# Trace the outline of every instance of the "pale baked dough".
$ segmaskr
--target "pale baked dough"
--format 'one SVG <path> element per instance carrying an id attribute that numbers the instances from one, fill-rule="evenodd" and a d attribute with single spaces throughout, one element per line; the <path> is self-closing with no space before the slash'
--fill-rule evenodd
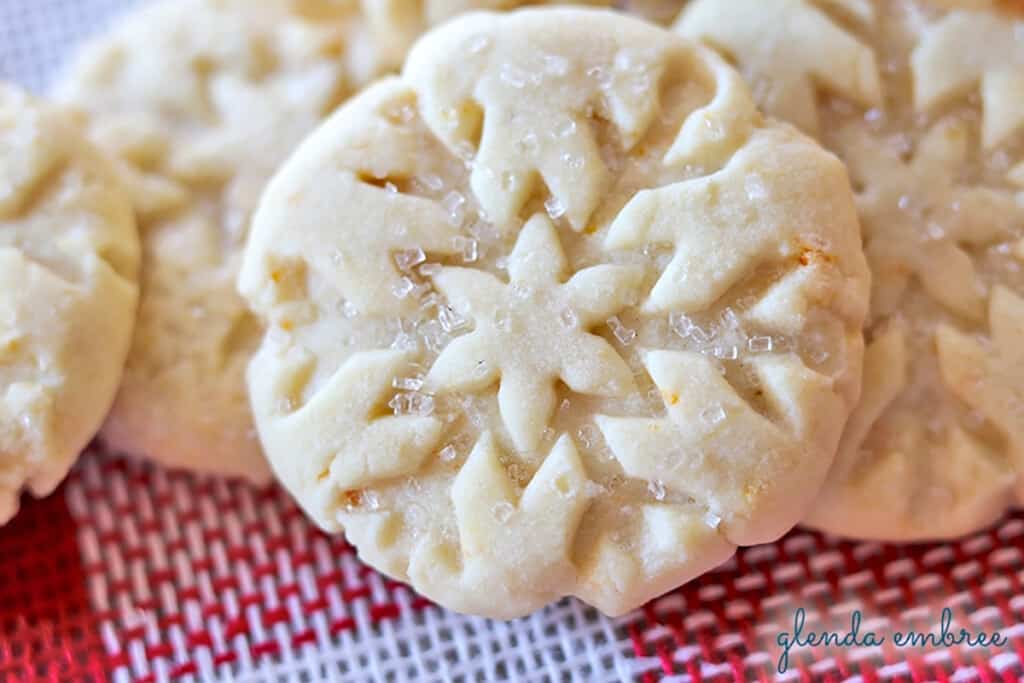
<path id="1" fill-rule="evenodd" d="M 873 284 L 863 398 L 846 431 L 834 471 L 808 523 L 835 533 L 872 539 L 919 540 L 954 537 L 987 525 L 1024 496 L 1024 365 L 1018 332 L 1024 327 L 1024 247 L 1024 164 L 1024 22 L 1019 12 L 1003 12 L 1011 3 L 953 0 L 932 1 L 814 2 L 807 0 L 694 0 L 681 15 L 676 28 L 686 36 L 703 39 L 729 56 L 752 81 L 764 107 L 816 133 L 847 162 L 856 187 Z"/>
<path id="2" fill-rule="evenodd" d="M 615 0 L 614 6 L 621 11 L 644 18 L 646 20 L 665 26 L 670 25 L 677 17 L 686 0 Z"/>
<path id="3" fill-rule="evenodd" d="M 0 82 L 0 526 L 16 513 L 22 487 L 39 497 L 49 494 L 62 480 L 80 452 L 96 432 L 113 399 L 128 351 L 138 294 L 139 241 L 128 197 L 110 163 L 88 144 L 70 116 Z"/>
<path id="4" fill-rule="evenodd" d="M 649 24 L 597 10 L 548 9 L 474 14 L 440 27 L 416 44 L 401 76 L 379 82 L 351 100 L 306 141 L 270 183 L 259 207 L 240 277 L 240 289 L 269 327 L 247 375 L 259 432 L 277 475 L 315 521 L 329 531 L 345 530 L 363 559 L 449 608 L 511 618 L 569 593 L 617 615 L 723 562 L 737 545 L 774 540 L 802 515 L 825 475 L 849 410 L 858 396 L 868 282 L 847 175 L 837 159 L 791 128 L 762 120 L 738 75 L 708 51 Z"/>
<path id="5" fill-rule="evenodd" d="M 270 480 L 270 471 L 259 447 L 244 389 L 244 366 L 259 337 L 259 327 L 234 290 L 234 282 L 251 215 L 265 182 L 307 132 L 346 97 L 383 71 L 397 66 L 420 26 L 485 0 L 394 2 L 381 0 L 161 0 L 128 14 L 114 29 L 87 46 L 57 87 L 58 96 L 90 113 L 94 138 L 123 161 L 141 219 L 144 259 L 140 319 L 125 379 L 103 435 L 110 448 L 152 458 L 165 465 L 246 478 L 261 484 Z"/>
<path id="6" fill-rule="evenodd" d="M 470 10 L 507 10 L 526 5 L 561 4 L 575 4 L 608 5 L 610 0 L 358 0 L 373 36 L 374 49 L 385 67 L 399 69 L 408 51 L 417 39 L 429 28 Z M 357 0 L 339 0 L 352 4 Z"/>

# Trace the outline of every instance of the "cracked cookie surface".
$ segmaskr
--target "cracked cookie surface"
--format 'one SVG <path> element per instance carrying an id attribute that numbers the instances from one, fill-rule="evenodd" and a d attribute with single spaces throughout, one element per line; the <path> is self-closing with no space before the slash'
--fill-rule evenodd
<path id="1" fill-rule="evenodd" d="M 268 328 L 247 375 L 258 428 L 275 472 L 312 518 L 325 529 L 346 532 L 363 559 L 450 608 L 497 617 L 520 616 L 564 595 L 576 595 L 610 614 L 623 612 L 721 563 L 737 545 L 767 541 L 787 531 L 804 512 L 825 475 L 859 384 L 868 283 L 848 178 L 838 160 L 790 127 L 763 120 L 739 76 L 709 51 L 644 22 L 594 10 L 549 9 L 465 16 L 427 35 L 413 50 L 400 78 L 383 79 L 352 99 L 309 137 L 268 186 L 255 219 L 238 284 Z"/>
<path id="2" fill-rule="evenodd" d="M 956 537 L 991 523 L 1024 494 L 1024 456 L 1019 425 L 1024 414 L 1024 365 L 1010 340 L 1023 323 L 1024 194 L 1024 18 L 1019 3 L 983 0 L 913 0 L 857 2 L 695 0 L 680 15 L 676 30 L 718 48 L 755 83 L 755 92 L 766 110 L 799 124 L 846 160 L 855 187 L 873 285 L 863 397 L 849 424 L 832 475 L 808 523 L 838 534 L 875 539 L 920 540 Z M 790 23 L 775 21 L 775 11 L 795 18 Z M 818 45 L 813 53 L 798 47 L 809 40 Z M 801 99 L 774 96 L 797 89 Z M 817 37 L 804 35 L 813 24 Z"/>
<path id="3" fill-rule="evenodd" d="M 96 432 L 113 399 L 128 350 L 138 293 L 139 242 L 127 192 L 122 188 L 111 163 L 87 143 L 71 116 L 0 82 L 0 525 L 16 513 L 22 487 L 39 497 L 50 493 L 62 480 L 76 458 Z"/>

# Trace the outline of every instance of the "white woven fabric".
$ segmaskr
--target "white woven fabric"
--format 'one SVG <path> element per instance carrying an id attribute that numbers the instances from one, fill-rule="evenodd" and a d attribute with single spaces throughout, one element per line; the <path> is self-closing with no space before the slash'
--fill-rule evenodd
<path id="1" fill-rule="evenodd" d="M 134 4 L 139 0 L 0 0 L 0 78 L 16 82 L 36 92 L 43 92 L 63 63 L 82 39 L 103 28 L 119 12 Z"/>
<path id="2" fill-rule="evenodd" d="M 639 661 L 629 656 L 631 645 L 617 624 L 574 600 L 565 600 L 529 617 L 509 623 L 458 615 L 439 608 L 412 609 L 412 591 L 389 587 L 382 575 L 365 569 L 350 549 L 338 553 L 326 537 L 311 531 L 282 491 L 263 494 L 243 484 L 171 474 L 139 463 L 121 470 L 106 456 L 88 452 L 69 480 L 65 498 L 78 527 L 79 546 L 88 569 L 90 602 L 98 613 L 111 615 L 103 620 L 103 639 L 109 655 L 127 654 L 128 665 L 115 670 L 114 683 L 142 680 L 309 681 L 594 681 L 631 681 L 638 672 L 659 667 L 657 660 Z M 396 619 L 373 619 L 372 606 L 398 605 Z M 253 657 L 252 646 L 276 642 L 279 651 L 275 657 Z M 208 633 L 213 647 L 198 650 L 188 644 L 189 634 Z M 174 667 L 187 661 L 196 665 L 197 675 L 171 677 Z M 288 612 L 285 620 L 267 625 L 264 614 L 282 607 Z M 232 652 L 239 655 L 233 664 L 216 664 L 213 652 Z M 246 635 L 227 636 L 229 622 L 241 618 Z M 329 624 L 352 619 L 354 626 L 332 636 Z M 312 630 L 313 641 L 296 648 L 294 635 Z M 170 643 L 170 653 L 148 656 L 147 648 Z M 366 597 L 345 599 L 347 590 L 369 588 Z M 134 606 L 153 600 L 162 616 Z M 307 606 L 314 597 L 323 597 L 327 607 L 311 610 Z M 259 566 L 273 562 L 274 574 L 260 576 Z M 258 596 L 258 604 L 240 605 L 246 596 Z M 214 587 L 227 575 L 231 588 Z M 311 562 L 296 562 L 298 555 L 311 555 Z M 324 584 L 322 579 L 340 573 L 341 578 Z M 246 532 L 254 527 L 266 530 L 265 534 Z M 204 616 L 214 604 L 218 614 Z M 287 537 L 287 548 L 276 544 Z"/>

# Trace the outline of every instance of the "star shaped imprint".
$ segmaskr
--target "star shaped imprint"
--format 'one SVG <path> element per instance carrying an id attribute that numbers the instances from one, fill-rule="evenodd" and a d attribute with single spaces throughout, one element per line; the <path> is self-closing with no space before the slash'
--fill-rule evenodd
<path id="1" fill-rule="evenodd" d="M 500 384 L 498 395 L 500 413 L 517 449 L 526 450 L 537 447 L 553 411 L 556 398 L 554 382 L 559 379 L 575 392 L 604 396 L 622 396 L 634 388 L 631 370 L 607 341 L 587 331 L 632 302 L 643 273 L 632 267 L 601 265 L 581 270 L 563 284 L 567 263 L 554 227 L 545 215 L 537 214 L 526 223 L 508 260 L 509 284 L 488 273 L 464 268 L 446 268 L 432 278 L 435 285 L 461 314 L 474 320 L 475 331 L 453 340 L 439 356 L 425 380 L 428 390 L 482 390 L 497 380 Z"/>
<path id="2" fill-rule="evenodd" d="M 312 370 L 312 359 L 308 354 L 294 350 L 282 358 L 280 367 L 272 372 L 252 373 L 249 378 L 254 389 L 275 396 L 275 403 L 286 407 L 285 413 L 264 416 L 261 438 L 268 449 L 288 448 L 301 455 L 278 469 L 278 476 L 289 488 L 306 491 L 305 507 L 324 528 L 335 529 L 337 522 L 330 510 L 337 500 L 337 492 L 371 486 L 383 480 L 414 473 L 437 446 L 442 426 L 436 418 L 410 415 L 380 417 L 378 408 L 392 391 L 392 379 L 409 371 L 410 354 L 396 351 L 371 351 L 355 353 L 302 405 L 294 409 L 289 406 L 300 402 L 298 394 Z"/>
<path id="3" fill-rule="evenodd" d="M 484 432 L 452 485 L 451 494 L 463 557 L 460 565 L 452 562 L 434 537 L 418 545 L 411 559 L 409 571 L 424 594 L 459 595 L 462 609 L 472 611 L 481 609 L 480 604 L 511 605 L 515 595 L 534 594 L 532 601 L 538 608 L 559 595 L 559 586 L 576 575 L 576 570 L 569 555 L 580 523 L 594 493 L 572 439 L 565 434 L 560 437 L 527 487 L 519 495 L 500 460 L 500 450 L 490 432 Z M 508 618 L 518 615 L 517 608 L 506 608 Z"/>
<path id="4" fill-rule="evenodd" d="M 1010 237 L 1024 216 L 1012 192 L 981 186 L 964 185 L 958 181 L 957 172 L 968 161 L 969 141 L 966 128 L 960 123 L 948 121 L 936 125 L 921 139 L 911 160 L 902 161 L 897 151 L 862 131 L 851 127 L 840 130 L 838 142 L 853 179 L 867 188 L 857 197 L 866 239 L 866 252 L 874 274 L 872 310 L 877 317 L 895 313 L 912 278 L 916 276 L 930 296 L 951 310 L 968 318 L 978 318 L 984 311 L 985 286 L 978 275 L 970 252 Z"/>
<path id="5" fill-rule="evenodd" d="M 931 26 L 911 57 L 914 76 L 914 100 L 919 111 L 927 111 L 979 87 L 983 105 L 982 138 L 987 150 L 998 146 L 1024 125 L 1024 42 L 1019 38 L 1024 22 L 1012 22 L 994 13 L 958 11 L 951 13 Z"/>
<path id="6" fill-rule="evenodd" d="M 1019 342 L 1024 331 L 1024 300 L 1005 287 L 995 287 L 989 303 L 989 323 L 991 330 L 991 344 L 986 344 L 947 325 L 940 327 L 936 335 L 936 342 L 943 379 L 953 392 L 970 407 L 978 411 L 995 425 L 1007 438 L 1012 459 L 1019 464 L 1024 458 L 1024 349 Z"/>
<path id="7" fill-rule="evenodd" d="M 676 24 L 677 32 L 692 39 L 701 40 L 734 57 L 759 94 L 760 102 L 767 112 L 793 123 L 812 135 L 819 133 L 817 91 L 823 88 L 844 96 L 865 107 L 880 106 L 883 100 L 878 67 L 873 50 L 860 39 L 843 28 L 816 4 L 865 24 L 874 20 L 871 5 L 853 0 L 820 0 L 816 3 L 805 0 L 698 0 L 689 5 Z M 766 30 L 765 20 L 769 18 L 778 35 Z"/>

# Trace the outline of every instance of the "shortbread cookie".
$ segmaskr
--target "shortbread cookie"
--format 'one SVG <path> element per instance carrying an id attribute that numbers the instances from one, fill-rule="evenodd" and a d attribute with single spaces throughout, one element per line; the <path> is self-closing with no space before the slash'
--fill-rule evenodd
<path id="1" fill-rule="evenodd" d="M 240 289 L 268 325 L 267 335 L 249 367 L 249 387 L 260 435 L 277 475 L 315 521 L 330 532 L 344 529 L 365 560 L 451 609 L 499 617 L 521 615 L 563 595 L 576 595 L 608 613 L 622 613 L 720 563 L 739 545 L 772 540 L 792 527 L 811 501 L 829 466 L 843 424 L 858 394 L 868 283 L 850 188 L 841 162 L 793 129 L 762 120 L 738 74 L 708 51 L 650 24 L 598 10 L 547 9 L 467 16 L 432 32 L 414 47 L 401 77 L 381 81 L 350 101 L 301 146 L 264 193 L 240 276 Z"/>
<path id="2" fill-rule="evenodd" d="M 152 458 L 167 465 L 267 481 L 271 478 L 253 427 L 244 387 L 244 366 L 259 337 L 259 326 L 235 291 L 234 283 L 251 213 L 266 180 L 302 137 L 346 96 L 377 73 L 379 66 L 364 23 L 353 3 L 328 0 L 163 0 L 130 13 L 110 33 L 89 44 L 58 86 L 58 96 L 90 112 L 94 138 L 121 159 L 140 215 L 145 262 L 139 323 L 124 382 L 103 434 L 110 448 Z"/>
<path id="3" fill-rule="evenodd" d="M 22 486 L 37 496 L 47 495 L 59 484 L 78 455 L 98 429 L 114 397 L 128 351 L 138 294 L 139 243 L 129 200 L 109 162 L 90 146 L 70 116 L 0 83 L 0 526 L 16 513 Z"/>
<path id="4" fill-rule="evenodd" d="M 705 40 L 731 57 L 752 82 L 763 107 L 817 134 L 848 163 L 856 188 L 873 285 L 863 398 L 846 431 L 836 465 L 809 524 L 838 534 L 875 539 L 920 540 L 955 537 L 991 523 L 1014 501 L 1024 501 L 1024 362 L 1018 337 L 1024 326 L 1024 199 L 1024 22 L 1019 14 L 1003 12 L 1011 3 L 910 0 L 694 0 L 676 24 L 682 35 Z"/>
<path id="5" fill-rule="evenodd" d="M 248 478 L 261 484 L 271 477 L 257 440 L 244 390 L 244 367 L 259 338 L 259 327 L 236 293 L 234 283 L 251 215 L 265 182 L 306 133 L 348 96 L 385 69 L 396 66 L 413 36 L 402 18 L 428 16 L 403 2 L 404 14 L 391 3 L 369 0 L 162 0 L 129 14 L 114 30 L 88 46 L 58 87 L 58 95 L 92 113 L 93 132 L 98 141 L 124 161 L 141 218 L 145 259 L 140 320 L 123 387 L 102 435 L 113 449 L 150 457 L 166 465 Z M 458 11 L 455 5 L 434 0 L 431 17 Z"/>

